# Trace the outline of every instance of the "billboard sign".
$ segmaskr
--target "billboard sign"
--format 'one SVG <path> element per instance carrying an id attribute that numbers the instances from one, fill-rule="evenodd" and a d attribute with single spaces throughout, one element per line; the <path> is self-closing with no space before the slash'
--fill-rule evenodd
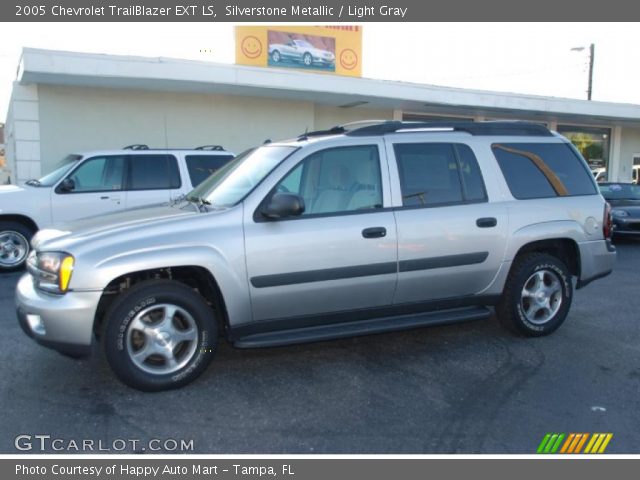
<path id="1" fill-rule="evenodd" d="M 277 68 L 290 68 L 313 72 L 355 76 L 361 76 L 362 63 L 362 26 L 237 26 L 236 31 L 236 64 Z"/>

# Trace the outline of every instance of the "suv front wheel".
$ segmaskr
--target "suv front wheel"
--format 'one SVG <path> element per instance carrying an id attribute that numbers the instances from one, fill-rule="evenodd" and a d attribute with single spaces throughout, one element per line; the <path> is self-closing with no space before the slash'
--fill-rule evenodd
<path id="1" fill-rule="evenodd" d="M 125 383 L 134 388 L 145 391 L 156 391 L 177 388 L 191 382 L 201 374 L 212 360 L 218 337 L 218 325 L 213 311 L 199 294 L 184 284 L 166 280 L 154 280 L 140 283 L 121 294 L 108 311 L 105 320 L 104 344 L 107 360 L 114 373 Z"/>
<path id="2" fill-rule="evenodd" d="M 517 258 L 508 277 L 502 297 L 496 308 L 496 313 L 501 323 L 512 331 L 529 336 L 541 336 L 549 334 L 556 330 L 564 321 L 568 313 L 573 295 L 573 288 L 569 271 L 565 264 L 557 258 L 551 255 L 543 253 L 531 253 Z"/>
<path id="3" fill-rule="evenodd" d="M 21 223 L 13 221 L 0 221 L 0 272 L 5 272 L 17 270 L 24 267 L 30 248 L 29 243 L 34 233 L 30 228 Z"/>

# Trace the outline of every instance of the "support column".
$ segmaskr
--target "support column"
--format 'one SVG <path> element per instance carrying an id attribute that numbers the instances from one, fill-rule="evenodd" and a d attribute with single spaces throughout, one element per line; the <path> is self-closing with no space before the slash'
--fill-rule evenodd
<path id="1" fill-rule="evenodd" d="M 621 166 L 622 159 L 621 154 L 622 127 L 618 125 L 611 128 L 611 140 L 610 155 L 607 170 L 607 179 L 610 181 L 624 181 L 626 176 L 622 171 Z"/>
<path id="2" fill-rule="evenodd" d="M 24 182 L 32 178 L 37 178 L 41 176 L 40 128 L 39 120 L 38 85 L 24 85 L 14 82 L 12 92 L 9 117 L 7 122 L 8 126 L 9 136 L 7 143 L 11 142 L 11 147 L 6 150 L 10 156 L 8 160 L 11 170 L 11 180 L 14 184 Z"/>

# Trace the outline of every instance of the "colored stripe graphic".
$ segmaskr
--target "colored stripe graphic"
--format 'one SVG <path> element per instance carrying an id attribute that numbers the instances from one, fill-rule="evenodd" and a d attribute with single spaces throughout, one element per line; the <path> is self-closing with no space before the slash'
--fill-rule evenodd
<path id="1" fill-rule="evenodd" d="M 596 433 L 592 434 L 586 433 L 569 433 L 568 435 L 564 433 L 546 433 L 537 449 L 537 453 L 542 454 L 553 454 L 557 453 L 564 454 L 578 454 L 582 453 L 589 454 L 599 454 L 604 453 L 613 436 L 613 433 Z M 586 448 L 582 450 L 586 442 Z"/>

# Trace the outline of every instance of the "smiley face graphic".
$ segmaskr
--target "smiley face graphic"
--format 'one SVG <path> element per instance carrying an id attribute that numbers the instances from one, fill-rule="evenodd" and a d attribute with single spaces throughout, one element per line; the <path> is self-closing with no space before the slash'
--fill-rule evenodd
<path id="1" fill-rule="evenodd" d="M 341 51 L 339 59 L 340 59 L 340 64 L 344 69 L 349 70 L 353 70 L 358 64 L 358 56 L 356 52 L 349 48 L 347 48 Z"/>
<path id="2" fill-rule="evenodd" d="M 262 49 L 263 49 L 261 41 L 257 37 L 250 35 L 242 39 L 241 45 L 241 49 L 244 55 L 249 58 L 253 59 L 259 57 L 262 53 Z"/>

